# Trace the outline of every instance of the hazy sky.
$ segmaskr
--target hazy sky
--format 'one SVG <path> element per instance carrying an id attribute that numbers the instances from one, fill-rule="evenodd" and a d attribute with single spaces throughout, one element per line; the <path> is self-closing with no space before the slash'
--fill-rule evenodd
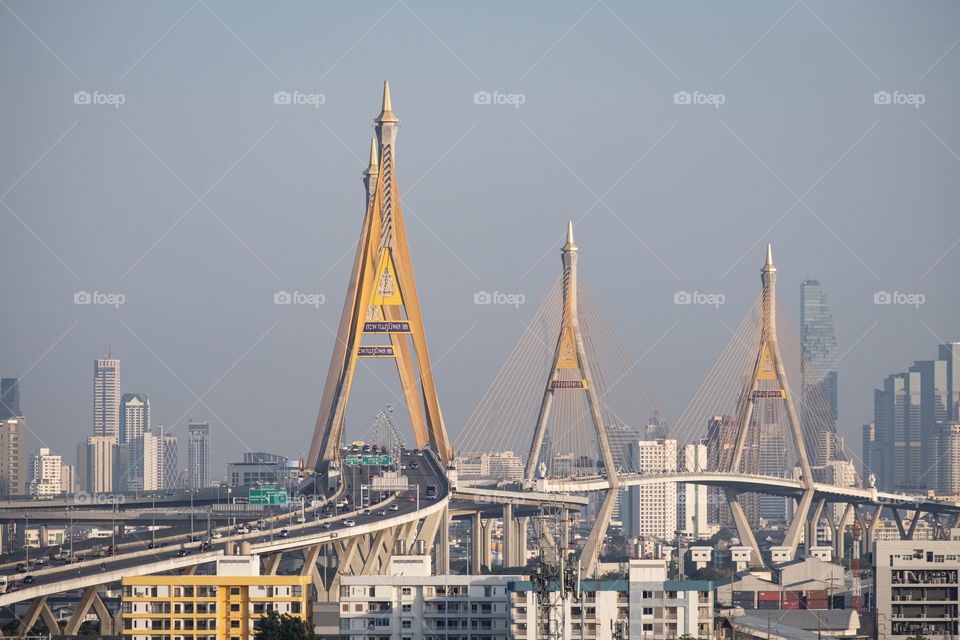
<path id="1" fill-rule="evenodd" d="M 676 420 L 757 294 L 765 242 L 774 244 L 780 299 L 797 328 L 801 279 L 820 277 L 834 313 L 840 352 L 840 419 L 858 451 L 860 424 L 872 420 L 872 389 L 887 374 L 935 355 L 938 342 L 959 339 L 960 165 L 960 4 L 907 2 L 581 3 L 263 3 L 233 2 L 77 3 L 0 1 L 0 253 L 2 261 L 0 376 L 22 376 L 22 406 L 32 430 L 31 449 L 44 443 L 72 459 L 74 444 L 92 433 L 92 361 L 109 347 L 122 361 L 123 390 L 149 394 L 155 419 L 182 435 L 189 417 L 213 422 L 215 475 L 249 448 L 300 456 L 309 444 L 363 211 L 361 179 L 383 80 L 390 79 L 400 121 L 397 168 L 426 326 L 448 430 L 456 435 L 558 274 L 565 220 L 575 219 L 582 277 L 601 304 L 648 380 L 669 418 Z M 378 374 L 392 390 L 361 374 L 351 404 L 349 433 L 358 433 L 397 391 L 391 363 Z M 479 290 L 524 294 L 527 304 L 477 306 L 472 297 Z M 280 290 L 323 294 L 326 304 L 277 306 L 272 298 Z M 724 294 L 722 307 L 673 304 L 679 290 Z M 124 295 L 122 306 L 73 304 L 77 291 Z M 923 305 L 873 304 L 878 291 L 923 294 Z M 306 104 L 274 104 L 279 90 Z"/>

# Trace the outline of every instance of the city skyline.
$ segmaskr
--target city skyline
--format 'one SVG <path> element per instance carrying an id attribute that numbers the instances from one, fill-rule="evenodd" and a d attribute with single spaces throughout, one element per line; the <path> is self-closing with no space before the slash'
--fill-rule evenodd
<path id="1" fill-rule="evenodd" d="M 328 64 L 304 65 L 271 38 L 249 43 L 256 57 L 193 11 L 148 55 L 102 34 L 72 68 L 80 82 L 13 20 L 3 25 L 6 45 L 28 52 L 24 74 L 5 67 L 13 93 L 38 96 L 34 77 L 44 75 L 40 116 L 46 127 L 17 133 L 0 169 L 12 189 L 5 200 L 47 249 L 12 214 L 4 218 L 5 259 L 24 264 L 23 277 L 4 283 L 8 296 L 32 302 L 29 313 L 5 311 L 10 328 L 0 344 L 10 363 L 2 375 L 28 374 L 24 401 L 33 408 L 29 429 L 49 444 L 61 430 L 79 430 L 84 362 L 107 344 L 124 357 L 131 385 L 152 397 L 157 420 L 183 436 L 190 415 L 219 423 L 218 465 L 267 446 L 256 425 L 280 422 L 280 448 L 292 456 L 303 452 L 300 437 L 313 423 L 333 327 L 362 211 L 370 126 L 383 78 L 393 79 L 395 107 L 406 129 L 397 147 L 425 321 L 440 377 L 437 390 L 454 439 L 503 357 L 549 288 L 556 223 L 574 217 L 588 258 L 584 274 L 622 335 L 636 322 L 638 300 L 643 304 L 641 332 L 629 346 L 671 418 L 679 414 L 753 295 L 751 249 L 773 241 L 781 270 L 782 305 L 799 325 L 799 301 L 789 292 L 803 279 L 819 278 L 830 298 L 840 359 L 840 427 L 853 450 L 872 411 L 870 392 L 882 375 L 931 345 L 954 339 L 948 319 L 958 314 L 948 279 L 960 258 L 951 244 L 960 232 L 949 204 L 957 199 L 948 168 L 959 136 L 950 113 L 957 56 L 942 55 L 953 41 L 926 17 L 917 26 L 930 34 L 922 45 L 894 55 L 880 44 L 896 39 L 904 8 L 887 8 L 879 33 L 862 33 L 850 12 L 819 5 L 791 13 L 748 54 L 746 50 L 778 15 L 712 16 L 730 35 L 710 32 L 697 51 L 717 51 L 709 62 L 684 46 L 684 18 L 672 9 L 642 9 L 613 4 L 595 9 L 541 60 L 552 39 L 510 43 L 504 60 L 485 61 L 483 50 L 449 15 L 431 13 L 424 19 L 444 42 L 458 41 L 452 56 L 413 15 L 399 6 L 337 65 L 352 26 L 370 24 L 364 9 L 330 9 L 343 26 L 318 53 Z M 238 49 L 234 58 L 194 60 L 213 90 L 228 92 L 224 78 L 241 72 L 249 83 L 218 127 L 205 129 L 213 144 L 190 160 L 189 141 L 220 107 L 206 100 L 176 44 L 192 42 L 198 27 L 213 41 Z M 597 68 L 619 48 L 629 52 L 644 71 L 644 83 L 626 85 L 603 73 L 572 95 L 564 87 L 561 69 Z M 139 190 L 115 189 L 116 206 L 90 208 L 100 197 L 82 185 L 100 183 L 95 162 L 78 162 L 78 154 L 90 151 Z M 78 54 L 74 37 L 27 5 L 16 13 L 65 60 Z M 362 433 L 373 419 L 356 406 L 379 407 L 396 396 L 369 378 L 358 382 L 349 428 Z M 57 231 L 62 201 L 41 198 L 41 183 L 64 175 L 80 215 Z M 418 54 L 390 43 L 425 34 L 431 69 L 450 78 L 444 86 L 410 73 Z M 293 399 L 275 410 L 239 410 L 249 385 Z M 908 91 L 916 83 L 928 98 L 920 109 L 873 103 L 875 92 Z M 236 162 L 207 202 L 165 233 L 189 204 L 178 176 L 198 194 Z M 847 83 L 803 73 L 791 56 L 794 39 L 804 41 L 812 69 L 842 68 Z M 119 91 L 128 99 L 119 106 L 74 104 L 73 93 L 98 90 Z M 159 76 L 182 88 L 188 98 L 180 107 L 142 83 Z M 677 291 L 723 294 L 724 304 L 678 306 L 672 300 Z M 726 100 L 719 106 L 674 103 L 674 93 L 711 94 L 713 84 Z M 648 20 L 657 20 L 663 31 L 648 42 L 665 66 L 630 35 Z M 473 304 L 478 292 L 521 294 L 523 304 Z M 277 292 L 317 294 L 316 304 L 273 305 Z M 239 34 L 250 33 L 250 18 L 210 6 Z M 323 94 L 323 105 L 282 104 L 284 93 Z M 618 255 L 631 255 L 633 272 L 645 274 L 624 289 Z M 894 232 L 905 196 L 919 224 Z M 67 233 L 84 238 L 81 219 L 103 232 L 98 241 L 69 243 Z M 174 130 L 153 123 L 159 105 L 176 110 Z M 577 18 L 567 8 L 548 18 L 559 34 Z M 797 195 L 812 182 L 817 188 L 780 219 L 794 200 L 777 177 Z M 105 60 L 126 58 L 129 65 L 96 79 Z M 282 176 L 263 162 L 276 153 L 290 160 Z M 893 294 L 923 294 L 923 305 L 896 304 Z M 852 56 L 810 13 L 820 16 L 859 56 Z M 835 95 L 829 114 L 819 111 L 813 95 Z M 678 174 L 702 186 L 702 196 L 678 187 Z M 31 171 L 24 172 L 74 122 L 78 123 Z M 497 104 L 494 96 L 523 94 L 523 104 Z M 172 23 L 177 16 L 153 7 L 148 16 Z M 157 206 L 136 195 L 154 183 Z M 45 393 L 56 393 L 62 403 L 40 407 Z M 482 193 L 461 179 L 465 174 L 485 183 Z M 103 241 L 115 245 L 115 252 L 87 251 Z M 874 304 L 874 294 L 891 293 L 890 305 Z M 747 201 L 738 195 L 742 184 L 756 184 Z M 8 103 L 3 112 L 20 119 L 22 108 Z M 596 34 L 609 34 L 602 47 L 589 47 Z M 470 363 L 474 376 L 448 375 Z M 396 57 L 388 64 L 374 63 L 388 49 Z M 151 28 L 136 22 L 131 28 L 156 38 Z M 766 125 L 756 114 L 779 113 Z M 761 88 L 776 110 L 759 101 Z M 89 304 L 73 304 L 85 292 Z"/>

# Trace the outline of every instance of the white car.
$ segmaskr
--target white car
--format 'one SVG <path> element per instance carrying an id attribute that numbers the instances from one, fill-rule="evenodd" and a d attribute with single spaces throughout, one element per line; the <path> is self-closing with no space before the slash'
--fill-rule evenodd
<path id="1" fill-rule="evenodd" d="M 355 521 L 351 519 L 349 519 L 343 521 L 343 525 L 348 527 L 352 527 L 356 525 Z"/>
<path id="2" fill-rule="evenodd" d="M 218 531 L 214 531 L 210 536 L 214 539 L 218 539 L 223 537 L 222 533 Z"/>
<path id="3" fill-rule="evenodd" d="M 394 503 L 390 505 L 389 510 L 392 511 L 398 511 L 399 509 L 399 505 L 395 503 Z"/>

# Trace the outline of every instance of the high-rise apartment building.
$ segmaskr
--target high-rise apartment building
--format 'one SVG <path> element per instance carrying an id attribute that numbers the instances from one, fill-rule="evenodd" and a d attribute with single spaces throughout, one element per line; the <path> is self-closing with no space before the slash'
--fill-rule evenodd
<path id="1" fill-rule="evenodd" d="M 947 388 L 947 362 L 943 360 L 934 360 L 930 361 L 917 361 L 910 367 L 909 372 L 919 374 L 919 436 L 922 444 L 920 451 L 920 467 L 924 473 L 918 480 L 919 489 L 939 489 L 939 469 L 940 455 L 938 437 L 939 423 L 949 419 L 949 392 Z"/>
<path id="2" fill-rule="evenodd" d="M 30 470 L 29 495 L 36 497 L 51 497 L 63 493 L 63 468 L 62 457 L 51 453 L 50 448 L 38 448 L 37 453 L 30 458 Z"/>
<path id="3" fill-rule="evenodd" d="M 827 304 L 827 299 L 819 280 L 804 280 L 801 285 L 801 370 L 803 399 L 801 409 L 803 425 L 816 425 L 816 431 L 826 430 L 836 431 L 838 411 L 838 398 L 837 343 L 834 330 L 832 314 Z M 829 459 L 818 459 L 825 455 L 831 455 L 831 449 L 822 449 L 818 446 L 814 451 L 815 459 L 812 464 L 826 464 Z"/>
<path id="4" fill-rule="evenodd" d="M 104 436 L 118 438 L 120 430 L 119 424 L 120 416 L 121 385 L 120 374 L 120 360 L 111 357 L 108 353 L 106 357 L 95 360 L 94 381 L 94 436 Z"/>
<path id="5" fill-rule="evenodd" d="M 947 378 L 946 382 L 947 392 L 948 419 L 953 420 L 960 420 L 960 342 L 950 342 L 939 346 L 938 359 L 947 362 Z"/>
<path id="6" fill-rule="evenodd" d="M 674 539 L 677 528 L 677 482 L 662 482 L 633 486 L 622 492 L 620 513 L 625 535 L 629 537 L 651 536 L 666 539 Z M 672 439 L 642 440 L 629 444 L 630 454 L 636 458 L 639 473 L 659 474 L 676 472 L 678 465 L 678 442 Z"/>
<path id="7" fill-rule="evenodd" d="M 20 496 L 25 494 L 28 474 L 26 448 L 27 444 L 27 434 L 26 421 L 23 416 L 0 420 L 0 497 Z"/>
<path id="8" fill-rule="evenodd" d="M 945 494 L 960 495 L 960 421 L 942 421 L 938 426 L 938 442 L 940 457 L 938 468 L 939 472 L 939 491 Z"/>
<path id="9" fill-rule="evenodd" d="M 2 378 L 0 381 L 0 420 L 4 420 L 21 416 L 20 406 L 19 381 L 17 378 Z"/>
<path id="10" fill-rule="evenodd" d="M 188 426 L 188 457 L 187 464 L 188 484 L 189 488 L 197 489 L 207 487 L 209 482 L 210 438 L 210 423 L 189 421 Z"/>

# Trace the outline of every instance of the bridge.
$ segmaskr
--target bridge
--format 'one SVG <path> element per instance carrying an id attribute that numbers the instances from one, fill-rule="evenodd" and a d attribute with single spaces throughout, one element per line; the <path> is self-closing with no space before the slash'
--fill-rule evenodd
<path id="1" fill-rule="evenodd" d="M 710 486 L 722 496 L 742 542 L 754 549 L 752 563 L 764 564 L 743 499 L 763 493 L 793 499 L 796 505 L 782 544 L 796 554 L 802 533 L 826 518 L 835 534 L 852 514 L 870 539 L 884 508 L 893 513 L 904 539 L 911 537 L 922 515 L 956 521 L 960 507 L 925 497 L 880 492 L 857 479 L 844 486 L 816 479 L 823 462 L 849 462 L 840 447 L 822 451 L 821 443 L 840 441 L 821 398 L 804 396 L 798 412 L 790 382 L 792 347 L 780 352 L 775 289 L 777 272 L 769 246 L 761 273 L 761 295 L 670 434 L 684 443 L 704 439 L 711 455 L 706 468 L 641 474 L 623 470 L 623 444 L 611 442 L 611 433 L 624 433 L 658 410 L 655 400 L 597 305 L 578 280 L 579 251 L 571 222 L 567 224 L 560 277 L 454 445 L 447 432 L 432 371 L 396 175 L 395 150 L 399 119 L 394 112 L 387 82 L 364 176 L 365 215 L 307 460 L 308 475 L 299 490 L 312 498 L 303 508 L 303 522 L 293 522 L 289 514 L 269 515 L 215 509 L 223 496 L 212 492 L 127 497 L 121 505 L 79 504 L 74 500 L 0 502 L 0 521 L 19 522 L 27 514 L 36 524 L 75 521 L 161 524 L 167 528 L 149 539 L 120 535 L 112 556 L 91 557 L 92 543 L 77 546 L 88 554 L 81 560 L 9 575 L 0 606 L 31 602 L 19 628 L 25 634 L 41 619 L 57 629 L 48 600 L 69 590 L 83 593 L 63 632 L 74 634 L 90 611 L 98 615 L 103 635 L 117 629 L 118 618 L 105 605 L 99 591 L 124 576 L 196 571 L 198 567 L 235 553 L 260 556 L 265 573 L 274 574 L 285 558 L 311 579 L 319 599 L 337 599 L 341 574 L 384 574 L 394 553 L 434 554 L 437 573 L 450 572 L 449 524 L 457 518 L 470 521 L 471 539 L 470 572 L 493 568 L 492 539 L 494 528 L 503 528 L 503 566 L 525 566 L 530 528 L 541 543 L 573 550 L 567 530 L 550 524 L 554 514 L 564 523 L 581 511 L 591 530 L 578 553 L 581 573 L 594 574 L 621 491 L 640 486 L 674 483 Z M 356 495 L 344 512 L 337 505 L 346 493 L 343 453 L 350 390 L 360 362 L 367 358 L 395 365 L 416 448 L 403 450 L 397 484 L 365 507 Z M 459 476 L 457 452 L 498 451 L 511 448 L 524 454 L 520 480 L 482 487 Z M 755 454 L 761 429 L 776 429 L 789 446 L 796 475 L 764 475 Z M 193 525 L 186 530 L 189 509 L 207 525 L 198 536 Z M 15 559 L 0 557 L 4 570 L 15 571 Z M 363 469 L 362 482 L 375 483 L 371 469 Z M 703 428 L 714 415 L 719 419 L 703 438 Z M 826 506 L 841 505 L 839 520 Z M 249 524 L 249 533 L 228 524 Z"/>

